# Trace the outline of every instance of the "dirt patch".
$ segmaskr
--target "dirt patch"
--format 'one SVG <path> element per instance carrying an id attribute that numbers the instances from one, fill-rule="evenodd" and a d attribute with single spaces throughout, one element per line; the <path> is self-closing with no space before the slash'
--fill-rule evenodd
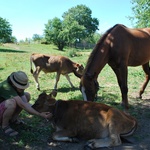
<path id="1" fill-rule="evenodd" d="M 130 101 L 131 107 L 129 112 L 138 120 L 138 126 L 137 130 L 133 136 L 129 137 L 129 141 L 131 141 L 131 143 L 124 143 L 120 146 L 112 148 L 100 148 L 100 150 L 109 150 L 107 149 L 116 150 L 150 150 L 150 99 L 147 99 L 147 97 L 150 97 L 150 95 L 143 97 L 143 100 L 130 98 L 133 101 Z M 10 150 L 8 149 L 15 150 L 63 150 L 83 150 L 86 143 L 86 141 L 81 141 L 77 143 L 55 142 L 50 140 L 50 133 L 44 132 L 46 133 L 41 133 L 40 138 L 40 140 L 35 141 L 31 141 L 25 145 L 22 145 L 20 139 L 23 132 L 30 131 L 29 137 L 25 137 L 28 139 L 33 134 L 37 132 L 40 132 L 35 128 L 27 127 L 23 128 L 23 126 L 21 126 L 16 128 L 21 132 L 19 137 L 13 139 L 13 140 L 5 136 L 0 131 L 0 149 L 5 150 Z M 43 127 L 46 128 L 50 125 L 47 121 L 43 123 Z"/>

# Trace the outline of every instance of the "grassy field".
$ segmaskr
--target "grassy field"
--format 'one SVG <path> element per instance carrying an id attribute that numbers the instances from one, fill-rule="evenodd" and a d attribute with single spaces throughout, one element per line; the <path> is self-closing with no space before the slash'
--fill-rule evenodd
<path id="1" fill-rule="evenodd" d="M 0 46 L 0 82 L 6 79 L 9 74 L 14 71 L 22 70 L 22 71 L 26 72 L 29 78 L 30 87 L 26 90 L 32 94 L 31 102 L 32 104 L 36 100 L 39 94 L 43 91 L 50 93 L 54 86 L 55 80 L 55 73 L 45 74 L 42 71 L 39 76 L 39 80 L 41 87 L 41 91 L 36 90 L 35 83 L 32 75 L 30 72 L 30 55 L 33 53 L 54 54 L 59 55 L 68 56 L 70 50 L 74 50 L 72 48 L 61 51 L 57 50 L 55 46 L 48 45 L 34 44 L 21 44 L 17 45 L 13 44 L 5 44 L 4 46 Z M 30 115 L 24 111 L 21 114 L 21 118 L 26 121 L 28 125 L 30 125 L 34 129 L 23 130 L 19 128 L 21 133 L 21 138 L 16 139 L 18 140 L 10 139 L 5 141 L 9 146 L 10 142 L 12 147 L 17 145 L 17 147 L 21 147 L 30 146 L 35 143 L 42 141 L 42 135 L 44 135 L 44 139 L 49 136 L 51 130 L 50 126 L 47 125 L 46 121 L 38 117 Z M 120 90 L 117 83 L 116 76 L 107 64 L 102 71 L 98 78 L 100 89 L 98 93 L 98 102 L 107 103 L 105 104 L 111 105 L 120 109 L 121 109 L 120 105 L 115 105 L 121 103 L 121 97 Z M 135 101 L 137 101 L 136 96 L 144 80 L 144 74 L 142 70 L 141 66 L 139 67 L 129 67 L 128 72 L 128 76 L 129 98 L 129 102 L 131 106 L 131 111 L 134 116 L 136 116 L 136 113 L 132 112 L 132 108 L 136 106 L 134 106 Z M 58 93 L 56 99 L 62 99 L 66 100 L 73 99 L 81 99 L 82 101 L 82 96 L 79 90 L 79 84 L 80 80 L 72 74 L 70 74 L 71 80 L 75 87 L 75 89 L 71 89 L 69 84 L 65 77 L 61 76 L 58 85 Z M 76 62 L 81 63 L 85 66 L 91 50 L 77 50 L 77 56 L 70 59 Z M 145 91 L 145 95 L 149 93 L 149 85 Z M 4 143 L 4 138 L 0 140 L 0 144 Z M 15 142 L 17 141 L 16 145 L 11 144 Z"/>

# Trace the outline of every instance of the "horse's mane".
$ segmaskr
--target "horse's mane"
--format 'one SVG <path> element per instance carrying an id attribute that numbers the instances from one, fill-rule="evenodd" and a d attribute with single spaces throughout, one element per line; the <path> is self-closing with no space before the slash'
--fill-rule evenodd
<path id="1" fill-rule="evenodd" d="M 121 24 L 117 24 L 115 25 L 109 29 L 103 35 L 99 40 L 90 55 L 87 62 L 87 64 L 84 72 L 86 72 L 88 67 L 91 63 L 94 58 L 97 52 L 97 50 L 99 50 L 99 48 L 101 46 L 101 43 L 103 43 L 107 36 L 117 26 Z M 121 25 L 121 26 L 123 26 Z"/>

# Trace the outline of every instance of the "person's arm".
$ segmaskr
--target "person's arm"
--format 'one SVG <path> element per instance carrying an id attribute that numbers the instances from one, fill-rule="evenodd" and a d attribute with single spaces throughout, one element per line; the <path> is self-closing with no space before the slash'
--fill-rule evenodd
<path id="1" fill-rule="evenodd" d="M 18 106 L 19 106 L 23 109 L 27 111 L 28 113 L 39 116 L 46 118 L 49 118 L 53 115 L 49 112 L 44 112 L 40 113 L 34 109 L 32 108 L 31 104 L 26 101 L 28 100 L 23 100 L 18 96 L 17 96 L 13 99 L 15 99 Z"/>
<path id="2" fill-rule="evenodd" d="M 24 102 L 28 102 L 28 101 L 25 95 L 21 96 L 21 98 L 23 101 Z"/>

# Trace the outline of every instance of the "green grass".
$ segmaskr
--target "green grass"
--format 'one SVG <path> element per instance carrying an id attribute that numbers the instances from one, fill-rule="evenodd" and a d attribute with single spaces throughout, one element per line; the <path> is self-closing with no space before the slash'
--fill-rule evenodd
<path id="1" fill-rule="evenodd" d="M 31 54 L 34 53 L 52 54 L 68 56 L 70 50 L 75 51 L 71 48 L 63 51 L 59 51 L 56 47 L 51 45 L 31 44 L 21 44 L 17 45 L 13 44 L 7 44 L 4 46 L 0 46 L 0 82 L 6 79 L 9 74 L 14 71 L 22 70 L 29 76 L 30 87 L 26 90 L 31 93 L 31 101 L 32 105 L 42 91 L 47 91 L 45 92 L 50 93 L 54 86 L 55 80 L 55 73 L 44 74 L 42 71 L 39 76 L 39 80 L 41 88 L 41 91 L 36 90 L 35 83 L 32 75 L 30 72 L 30 64 L 29 59 Z M 105 104 L 111 105 L 120 109 L 123 109 L 118 105 L 121 101 L 121 95 L 120 91 L 115 74 L 107 64 L 103 69 L 101 73 L 98 78 L 99 86 L 100 84 L 100 89 L 98 92 L 98 102 L 107 103 Z M 40 141 L 42 142 L 42 136 L 48 137 L 51 132 L 51 127 L 41 118 L 34 116 L 30 115 L 24 111 L 21 114 L 21 118 L 27 122 L 27 124 L 34 128 L 34 130 L 20 130 L 21 134 L 21 137 L 17 139 L 17 147 L 33 146 L 31 145 Z M 136 112 L 133 112 L 134 104 L 137 100 L 135 96 L 138 92 L 144 80 L 144 74 L 142 70 L 141 66 L 139 67 L 128 67 L 128 76 L 129 98 L 129 102 L 131 106 L 131 112 L 134 116 L 138 116 Z M 73 99 L 81 99 L 82 101 L 82 96 L 79 90 L 79 84 L 80 80 L 71 73 L 70 76 L 72 82 L 76 88 L 75 89 L 71 89 L 69 84 L 65 77 L 61 75 L 58 85 L 58 93 L 56 99 L 62 99 L 66 100 Z M 75 57 L 71 57 L 70 59 L 76 62 L 81 63 L 85 66 L 91 50 L 77 50 Z M 14 139 L 5 139 L 7 144 L 7 142 L 13 146 Z M 149 85 L 145 92 L 146 95 L 149 91 Z M 4 143 L 4 140 L 0 139 L 0 143 Z"/>
<path id="2" fill-rule="evenodd" d="M 39 80 L 41 88 L 41 92 L 36 89 L 35 82 L 31 73 L 30 72 L 30 56 L 33 52 L 34 53 L 53 54 L 58 55 L 68 56 L 69 52 L 72 49 L 66 49 L 63 51 L 59 51 L 56 47 L 51 45 L 31 44 L 21 44 L 17 45 L 13 44 L 7 44 L 4 46 L 0 46 L 0 83 L 4 80 L 14 71 L 22 70 L 23 71 L 28 75 L 29 79 L 30 87 L 26 90 L 31 93 L 31 103 L 33 104 L 34 102 L 42 91 L 46 91 L 47 93 L 51 92 L 54 86 L 55 80 L 55 73 L 44 74 L 43 72 L 40 73 Z M 20 135 L 21 136 L 16 139 L 11 139 L 3 137 L 0 138 L 0 146 L 3 142 L 4 143 L 12 148 L 19 148 L 27 146 L 37 145 L 37 142 L 40 146 L 41 142 L 47 142 L 44 140 L 48 138 L 50 134 L 52 129 L 50 125 L 42 118 L 40 118 L 36 116 L 30 115 L 27 112 L 23 111 L 21 112 L 20 116 L 30 127 L 26 129 L 22 129 L 22 127 L 15 127 L 18 132 L 19 130 Z M 82 99 L 81 92 L 80 94 L 79 88 L 79 84 L 80 80 L 72 74 L 70 74 L 70 79 L 71 77 L 72 82 L 76 88 L 75 89 L 71 89 L 69 84 L 65 77 L 61 75 L 58 85 L 58 93 L 56 98 L 58 99 L 62 98 L 66 100 L 71 99 Z M 89 51 L 84 51 L 78 50 L 75 57 L 71 57 L 70 59 L 76 62 L 81 63 L 85 66 L 89 53 Z M 13 143 L 17 143 L 18 144 L 13 144 Z M 31 127 L 32 129 L 29 128 Z"/>

